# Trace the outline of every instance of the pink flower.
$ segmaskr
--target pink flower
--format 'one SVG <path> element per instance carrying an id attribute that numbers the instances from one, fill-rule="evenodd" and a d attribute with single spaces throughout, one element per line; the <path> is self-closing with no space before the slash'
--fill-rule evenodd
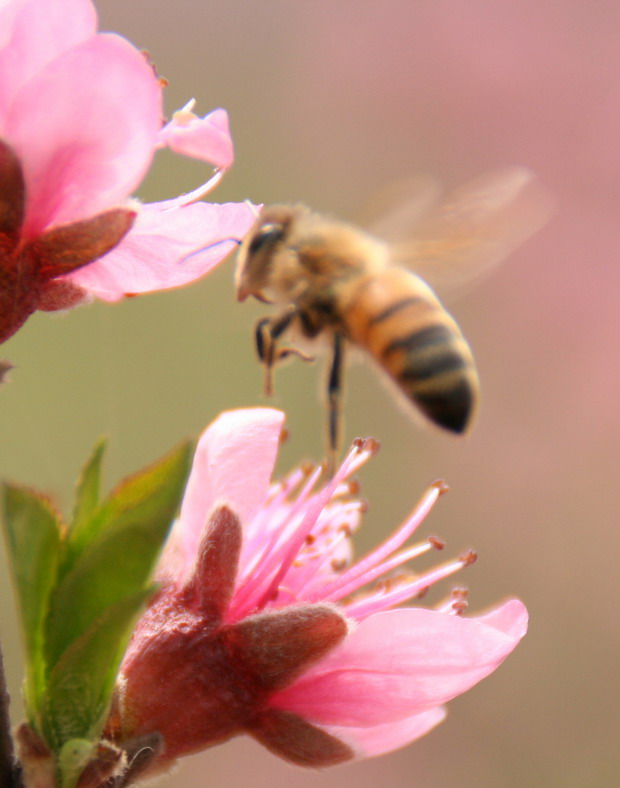
<path id="1" fill-rule="evenodd" d="M 181 285 L 200 277 L 228 254 L 234 244 L 221 239 L 241 238 L 255 218 L 246 204 L 211 204 L 197 202 L 218 180 L 234 159 L 225 111 L 219 109 L 202 119 L 193 116 L 188 105 L 162 130 L 162 85 L 142 53 L 119 35 L 96 33 L 97 19 L 91 0 L 8 0 L 0 9 L 0 342 L 11 336 L 33 311 L 66 308 L 83 301 L 90 293 L 110 302 L 132 294 Z M 127 199 L 144 177 L 156 149 L 167 145 L 177 152 L 215 164 L 216 175 L 202 187 L 178 200 L 142 205 Z"/>
<path id="2" fill-rule="evenodd" d="M 413 546 L 404 546 L 446 487 L 441 483 L 432 484 L 403 525 L 379 547 L 360 561 L 352 562 L 351 534 L 358 528 L 364 508 L 350 477 L 374 451 L 374 441 L 357 441 L 332 480 L 318 487 L 322 469 L 296 469 L 283 480 L 270 484 L 284 416 L 271 408 L 225 412 L 205 431 L 199 443 L 180 514 L 159 566 L 160 592 L 139 623 L 123 661 L 115 711 L 108 725 L 107 735 L 121 743 L 159 733 L 164 747 L 156 766 L 247 732 L 277 754 L 300 765 L 321 766 L 384 753 L 417 739 L 445 718 L 443 704 L 494 671 L 526 633 L 527 611 L 516 598 L 479 617 L 459 617 L 464 607 L 463 590 L 435 609 L 394 607 L 423 593 L 431 585 L 473 561 L 472 552 L 420 575 L 402 574 L 380 580 L 407 561 L 443 544 L 433 537 Z"/>

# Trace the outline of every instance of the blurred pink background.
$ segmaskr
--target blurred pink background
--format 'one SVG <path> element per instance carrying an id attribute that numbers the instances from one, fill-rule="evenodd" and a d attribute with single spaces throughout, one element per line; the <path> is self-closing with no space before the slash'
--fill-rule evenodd
<path id="1" fill-rule="evenodd" d="M 617 588 L 620 549 L 618 444 L 620 237 L 620 7 L 617 3 L 547 0 L 501 3 L 488 0 L 394 0 L 373 2 L 194 0 L 99 1 L 102 28 L 119 31 L 148 52 L 170 84 L 166 94 L 169 112 L 195 95 L 201 112 L 223 105 L 230 113 L 238 160 L 214 199 L 297 200 L 350 218 L 377 188 L 400 175 L 431 171 L 452 185 L 498 165 L 516 163 L 532 167 L 555 196 L 556 214 L 548 226 L 453 308 L 479 359 L 484 399 L 476 430 L 462 443 L 417 427 L 404 416 L 367 366 L 353 365 L 348 376 L 347 438 L 371 434 L 382 440 L 382 452 L 362 474 L 363 493 L 372 503 L 360 551 L 396 525 L 426 484 L 441 475 L 452 488 L 429 520 L 428 531 L 447 538 L 450 555 L 475 546 L 481 560 L 458 579 L 469 586 L 472 610 L 481 609 L 504 596 L 519 595 L 531 609 L 531 633 L 497 673 L 450 705 L 448 720 L 428 737 L 393 755 L 320 773 L 293 769 L 245 738 L 187 760 L 162 786 L 270 786 L 476 788 L 613 786 L 620 771 L 620 693 L 617 670 L 620 641 Z M 18 366 L 0 397 L 0 475 L 44 488 L 69 506 L 72 479 L 99 433 L 111 435 L 109 482 L 154 458 L 186 434 L 195 434 L 223 408 L 265 403 L 250 338 L 253 324 L 265 309 L 233 303 L 231 261 L 193 288 L 132 300 L 114 307 L 95 305 L 60 318 L 39 314 L 1 350 Z M 322 452 L 317 368 L 297 363 L 278 374 L 276 404 L 287 409 L 291 437 L 283 451 L 282 468 Z M 140 195 L 155 200 L 190 189 L 205 178 L 197 164 L 163 159 Z M 10 649 L 7 658 L 12 686 L 19 687 L 19 651 Z"/>

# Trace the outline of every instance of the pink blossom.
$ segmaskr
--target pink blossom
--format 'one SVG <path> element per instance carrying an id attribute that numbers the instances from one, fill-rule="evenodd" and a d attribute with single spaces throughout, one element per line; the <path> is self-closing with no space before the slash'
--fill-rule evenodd
<path id="1" fill-rule="evenodd" d="M 36 309 L 53 310 L 73 306 L 92 294 L 112 302 L 126 295 L 182 285 L 206 273 L 231 250 L 235 243 L 221 239 L 241 238 L 253 221 L 253 212 L 244 204 L 210 204 L 198 202 L 232 164 L 233 154 L 226 113 L 219 109 L 204 118 L 193 117 L 189 104 L 162 129 L 162 84 L 141 52 L 119 35 L 97 33 L 97 19 L 91 0 L 8 0 L 0 10 L 0 342 L 9 338 Z M 175 151 L 214 164 L 217 172 L 206 184 L 183 198 L 144 205 L 128 199 L 146 174 L 156 149 L 168 145 Z"/>
<path id="2" fill-rule="evenodd" d="M 351 535 L 360 527 L 364 507 L 351 476 L 375 452 L 375 441 L 357 441 L 331 481 L 321 483 L 322 468 L 297 468 L 282 480 L 271 483 L 284 416 L 272 408 L 224 412 L 204 433 L 199 442 L 181 511 L 157 570 L 162 589 L 139 623 L 123 661 L 115 708 L 106 733 L 120 744 L 158 733 L 163 737 L 163 751 L 155 765 L 163 766 L 178 757 L 213 745 L 241 733 L 250 734 L 277 754 L 299 765 L 324 766 L 354 758 L 378 755 L 407 744 L 436 726 L 445 716 L 444 704 L 496 670 L 526 632 L 527 611 L 515 598 L 478 617 L 464 618 L 464 591 L 458 591 L 434 609 L 396 606 L 423 595 L 429 586 L 461 569 L 476 557 L 470 553 L 416 576 L 401 570 L 406 562 L 443 545 L 436 537 L 408 546 L 412 533 L 422 523 L 445 488 L 443 482 L 431 485 L 403 524 L 386 541 L 361 560 L 353 561 Z"/>
<path id="3" fill-rule="evenodd" d="M 195 116 L 192 111 L 194 104 L 193 100 L 182 109 L 174 113 L 172 120 L 161 131 L 159 135 L 160 146 L 166 145 L 176 152 L 210 162 L 221 170 L 227 170 L 232 166 L 234 155 L 230 133 L 227 113 L 222 109 L 215 110 L 202 119 Z"/>

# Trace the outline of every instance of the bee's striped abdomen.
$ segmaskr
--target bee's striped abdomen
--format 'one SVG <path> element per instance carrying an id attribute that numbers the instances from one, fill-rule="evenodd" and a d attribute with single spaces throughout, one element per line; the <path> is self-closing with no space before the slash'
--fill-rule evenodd
<path id="1" fill-rule="evenodd" d="M 469 353 L 463 352 L 464 339 L 448 323 L 441 321 L 421 329 L 415 328 L 410 331 L 403 325 L 403 335 L 382 347 L 381 358 L 382 364 L 427 417 L 442 427 L 459 433 L 465 430 L 472 414 L 477 388 L 471 378 L 475 374 Z M 432 318 L 437 319 L 447 317 L 437 312 Z"/>
<path id="2" fill-rule="evenodd" d="M 367 349 L 425 416 L 443 428 L 459 433 L 466 430 L 477 404 L 478 380 L 471 352 L 457 325 L 438 300 L 432 291 L 420 278 L 403 269 L 390 268 L 366 281 L 359 289 L 347 312 L 347 327 L 351 340 Z"/>

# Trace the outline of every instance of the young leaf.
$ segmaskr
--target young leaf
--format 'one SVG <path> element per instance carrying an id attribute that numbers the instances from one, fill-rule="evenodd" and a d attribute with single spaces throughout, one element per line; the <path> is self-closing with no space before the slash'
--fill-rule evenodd
<path id="1" fill-rule="evenodd" d="M 109 709 L 117 672 L 135 621 L 147 600 L 156 591 L 153 586 L 121 600 L 107 608 L 95 623 L 65 651 L 50 673 L 45 702 L 44 730 L 48 743 L 56 752 L 69 739 L 84 739 L 96 742 L 100 735 Z"/>
<path id="2" fill-rule="evenodd" d="M 60 788 L 100 788 L 108 786 L 118 785 L 118 781 L 113 779 L 126 770 L 126 756 L 124 752 L 109 742 L 100 742 L 96 744 L 88 740 L 74 739 L 66 742 L 62 747 L 58 756 L 58 770 L 60 774 Z M 123 781 L 123 785 L 130 784 Z"/>
<path id="3" fill-rule="evenodd" d="M 18 598 L 23 639 L 26 651 L 26 705 L 32 722 L 36 723 L 34 709 L 38 708 L 45 668 L 44 652 L 44 624 L 49 611 L 50 595 L 56 581 L 62 546 L 63 525 L 58 514 L 44 497 L 26 488 L 4 484 L 4 525 L 12 574 Z"/>
<path id="4" fill-rule="evenodd" d="M 89 525 L 92 521 L 92 517 L 99 503 L 102 461 L 106 447 L 106 440 L 102 438 L 96 443 L 91 456 L 83 468 L 76 487 L 76 497 L 70 533 L 71 550 L 77 552 L 87 542 L 90 535 Z"/>
<path id="5" fill-rule="evenodd" d="M 122 482 L 102 505 L 94 516 L 97 524 L 89 526 L 97 536 L 90 541 L 61 580 L 54 594 L 47 624 L 47 644 L 46 653 L 49 669 L 53 668 L 66 650 L 92 626 L 112 606 L 144 589 L 177 510 L 189 469 L 193 446 L 188 442 L 167 455 L 159 462 Z"/>
<path id="6" fill-rule="evenodd" d="M 65 742 L 59 752 L 57 760 L 61 779 L 60 784 L 61 788 L 75 788 L 78 780 L 87 763 L 88 763 L 96 749 L 96 743 L 88 740 L 78 739 L 73 739 Z"/>

